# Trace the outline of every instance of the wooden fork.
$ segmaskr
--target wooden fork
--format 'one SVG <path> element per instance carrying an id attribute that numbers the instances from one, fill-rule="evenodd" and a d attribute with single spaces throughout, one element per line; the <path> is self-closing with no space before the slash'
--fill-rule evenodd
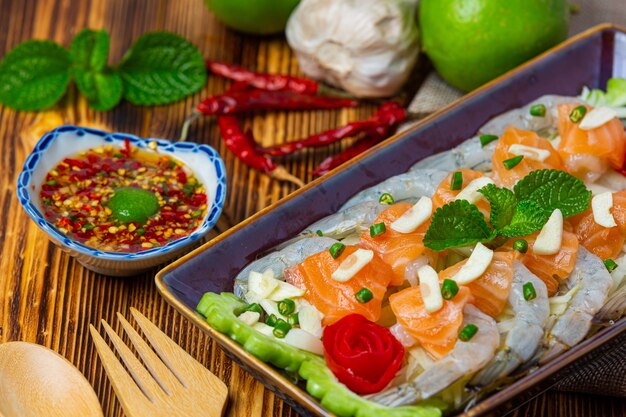
<path id="1" fill-rule="evenodd" d="M 117 316 L 124 330 L 143 362 L 143 365 L 129 348 L 108 324 L 102 319 L 102 324 L 129 373 L 123 366 L 93 325 L 90 325 L 90 332 L 103 365 L 125 413 L 129 417 L 183 417 L 194 416 L 219 417 L 223 415 L 228 394 L 226 385 L 207 369 L 188 354 L 144 316 L 132 307 L 131 314 L 151 344 L 152 348 L 119 312 Z"/>

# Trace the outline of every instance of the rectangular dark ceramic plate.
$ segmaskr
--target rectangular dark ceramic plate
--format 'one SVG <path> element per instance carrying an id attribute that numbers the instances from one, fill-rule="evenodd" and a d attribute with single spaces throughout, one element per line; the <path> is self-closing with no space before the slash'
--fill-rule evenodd
<path id="1" fill-rule="evenodd" d="M 602 25 L 573 38 L 457 101 L 423 120 L 410 130 L 397 135 L 341 168 L 301 189 L 250 218 L 159 272 L 156 278 L 157 287 L 166 300 L 211 336 L 230 356 L 304 416 L 330 416 L 318 402 L 271 367 L 254 358 L 233 341 L 211 328 L 193 310 L 204 292 L 232 291 L 234 276 L 259 254 L 292 237 L 313 222 L 336 211 L 350 196 L 391 176 L 402 173 L 419 160 L 434 153 L 446 150 L 469 138 L 489 119 L 507 110 L 519 107 L 544 94 L 578 95 L 583 86 L 602 89 L 610 77 L 626 77 L 626 30 L 608 25 Z M 585 366 L 596 355 L 626 343 L 626 320 L 622 319 L 539 369 L 478 403 L 461 415 L 466 416 L 500 415 L 550 387 L 577 368 Z"/>

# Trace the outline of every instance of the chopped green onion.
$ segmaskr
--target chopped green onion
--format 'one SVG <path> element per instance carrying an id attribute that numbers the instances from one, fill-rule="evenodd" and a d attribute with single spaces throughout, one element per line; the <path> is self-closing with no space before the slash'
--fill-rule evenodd
<path id="1" fill-rule="evenodd" d="M 91 223 L 86 223 L 83 225 L 83 229 L 87 230 L 91 230 L 94 229 L 95 226 Z"/>
<path id="2" fill-rule="evenodd" d="M 136 231 L 137 235 L 142 236 L 144 233 L 145 235 L 145 230 L 142 228 L 138 228 L 140 229 L 136 229 Z"/>
<path id="3" fill-rule="evenodd" d="M 371 237 L 375 237 L 386 232 L 386 227 L 383 221 L 379 223 L 377 223 L 370 226 L 370 235 Z"/>
<path id="4" fill-rule="evenodd" d="M 285 299 L 279 302 L 278 302 L 277 306 L 278 310 L 282 315 L 287 316 L 295 312 L 296 306 L 295 302 L 293 300 L 289 299 Z"/>
<path id="5" fill-rule="evenodd" d="M 54 186 L 57 185 L 57 181 L 55 180 L 50 180 L 45 183 L 50 186 Z"/>
<path id="6" fill-rule="evenodd" d="M 513 168 L 519 164 L 522 160 L 524 157 L 524 155 L 519 155 L 503 161 L 505 168 L 509 170 Z"/>
<path id="7" fill-rule="evenodd" d="M 617 268 L 618 266 L 618 264 L 613 260 L 609 258 L 604 261 L 604 263 L 608 271 L 611 272 Z"/>
<path id="8" fill-rule="evenodd" d="M 535 299 L 537 295 L 534 286 L 532 282 L 528 282 L 523 285 L 523 295 L 525 300 L 528 301 Z"/>
<path id="9" fill-rule="evenodd" d="M 530 107 L 530 113 L 532 116 L 543 117 L 546 115 L 546 108 L 544 104 L 536 104 Z"/>
<path id="10" fill-rule="evenodd" d="M 323 237 L 323 232 L 321 230 L 317 230 L 316 233 L 318 236 Z"/>
<path id="11" fill-rule="evenodd" d="M 299 315 L 298 313 L 294 313 L 287 317 L 287 322 L 292 326 L 299 324 Z"/>
<path id="12" fill-rule="evenodd" d="M 274 326 L 273 335 L 278 338 L 284 338 L 289 331 L 290 331 L 292 327 L 289 323 L 282 319 L 278 319 L 275 324 Z"/>
<path id="13" fill-rule="evenodd" d="M 454 298 L 458 292 L 459 288 L 455 280 L 449 279 L 444 279 L 441 289 L 442 298 L 446 300 L 450 300 Z"/>
<path id="14" fill-rule="evenodd" d="M 388 193 L 384 193 L 380 196 L 379 201 L 380 203 L 390 205 L 394 204 L 395 201 L 392 195 Z"/>
<path id="15" fill-rule="evenodd" d="M 498 140 L 498 136 L 494 135 L 482 135 L 478 138 L 480 139 L 481 146 L 484 147 L 488 144 L 494 141 Z"/>
<path id="16" fill-rule="evenodd" d="M 356 299 L 359 303 L 364 304 L 372 300 L 374 296 L 373 295 L 373 294 L 369 289 L 364 287 L 355 294 Z"/>
<path id="17" fill-rule="evenodd" d="M 587 110 L 585 106 L 583 105 L 579 105 L 572 110 L 569 116 L 570 120 L 574 123 L 578 123 L 583 119 L 586 114 Z"/>
<path id="18" fill-rule="evenodd" d="M 475 325 L 471 323 L 465 326 L 460 332 L 458 336 L 458 338 L 462 341 L 466 342 L 472 339 L 474 335 L 478 332 L 478 326 Z"/>
<path id="19" fill-rule="evenodd" d="M 47 197 L 48 198 L 44 198 L 43 201 L 44 205 L 51 205 L 52 203 L 52 199 Z"/>
<path id="20" fill-rule="evenodd" d="M 453 175 L 451 181 L 451 190 L 461 190 L 463 185 L 463 179 L 462 172 L 460 171 L 456 171 Z"/>
<path id="21" fill-rule="evenodd" d="M 277 317 L 275 314 L 271 314 L 266 320 L 266 324 L 270 326 L 274 327 L 279 319 Z"/>
<path id="22" fill-rule="evenodd" d="M 329 250 L 330 253 L 333 258 L 336 259 L 342 254 L 346 247 L 344 244 L 337 242 L 330 247 Z"/>
<path id="23" fill-rule="evenodd" d="M 528 248 L 528 244 L 526 240 L 522 239 L 517 239 L 513 244 L 513 249 L 523 254 L 527 252 Z"/>

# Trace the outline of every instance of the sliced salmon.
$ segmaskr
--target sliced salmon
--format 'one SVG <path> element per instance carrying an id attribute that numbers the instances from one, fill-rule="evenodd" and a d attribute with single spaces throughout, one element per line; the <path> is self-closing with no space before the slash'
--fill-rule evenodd
<path id="1" fill-rule="evenodd" d="M 285 270 L 285 278 L 287 282 L 305 290 L 304 298 L 324 314 L 323 325 L 330 325 L 345 316 L 354 313 L 360 314 L 372 321 L 377 321 L 380 317 L 382 301 L 393 274 L 391 268 L 377 255 L 352 278 L 345 282 L 338 282 L 331 277 L 332 273 L 337 269 L 342 262 L 359 248 L 355 246 L 347 246 L 341 256 L 336 259 L 333 258 L 328 250 L 318 253 L 307 258 L 301 263 Z M 373 299 L 366 303 L 359 303 L 354 295 L 363 288 L 369 289 L 373 295 Z"/>
<path id="2" fill-rule="evenodd" d="M 580 104 L 564 104 L 558 106 L 558 129 L 561 140 L 559 146 L 559 153 L 563 159 L 566 170 L 573 175 L 585 180 L 591 180 L 596 178 L 610 166 L 620 170 L 624 164 L 624 155 L 626 148 L 626 138 L 623 125 L 616 117 L 603 125 L 591 130 L 583 130 L 579 128 L 579 123 L 573 123 L 569 118 L 571 111 Z M 586 106 L 588 112 L 593 108 Z"/>
<path id="3" fill-rule="evenodd" d="M 571 226 L 566 222 L 564 227 L 561 248 L 555 255 L 539 255 L 534 253 L 532 249 L 538 235 L 539 231 L 524 237 L 528 244 L 528 249 L 526 253 L 522 254 L 512 249 L 513 242 L 519 238 L 510 239 L 500 250 L 510 250 L 525 266 L 545 283 L 548 290 L 548 295 L 551 296 L 555 295 L 558 289 L 560 281 L 566 279 L 572 272 L 575 266 L 579 245 L 578 237 L 570 230 Z"/>
<path id="4" fill-rule="evenodd" d="M 379 254 L 384 262 L 385 262 L 392 268 L 394 275 L 391 281 L 391 285 L 397 286 L 402 284 L 405 280 L 405 269 L 407 264 L 419 257 L 424 251 L 423 238 L 429 226 L 430 222 L 428 221 L 421 225 L 414 232 L 408 233 L 402 233 L 394 231 L 390 226 L 396 220 L 414 205 L 405 201 L 391 205 L 380 214 L 374 223 L 384 222 L 387 231 L 377 236 L 371 237 L 369 230 L 363 233 L 360 238 L 360 242 L 361 246 L 372 250 Z"/>
<path id="5" fill-rule="evenodd" d="M 466 304 L 471 301 L 471 295 L 469 289 L 461 286 L 456 296 L 451 300 L 445 300 L 441 309 L 433 313 L 429 313 L 425 310 L 420 287 L 409 287 L 389 297 L 391 307 L 398 321 L 406 330 L 415 339 L 436 359 L 440 359 L 454 347 L 463 321 L 463 309 Z"/>
<path id="6" fill-rule="evenodd" d="M 602 259 L 615 259 L 622 251 L 624 246 L 626 233 L 626 191 L 613 193 L 613 206 L 611 211 L 618 227 L 607 228 L 600 225 L 595 222 L 591 207 L 584 212 L 569 219 L 574 227 L 574 231 L 578 239 L 583 246 L 592 253 Z"/>
<path id="7" fill-rule="evenodd" d="M 500 315 L 506 306 L 513 278 L 513 265 L 514 255 L 510 252 L 495 252 L 490 264 L 484 273 L 477 279 L 465 285 L 470 291 L 474 299 L 472 303 L 484 313 L 494 318 Z M 444 270 L 439 273 L 440 280 L 451 279 L 461 268 L 468 260 L 464 260 Z"/>
<path id="8" fill-rule="evenodd" d="M 434 209 L 454 201 L 457 196 L 471 181 L 484 176 L 484 173 L 464 168 L 459 170 L 462 174 L 463 181 L 461 189 L 457 190 L 452 190 L 451 188 L 453 175 L 455 171 L 451 172 L 439 185 L 434 194 L 432 200 Z M 488 202 L 484 199 L 480 199 L 475 204 L 488 220 L 489 218 L 490 206 Z"/>
<path id="9" fill-rule="evenodd" d="M 535 132 L 522 130 L 511 126 L 507 128 L 498 141 L 492 158 L 493 179 L 497 185 L 507 187 L 514 187 L 515 183 L 529 174 L 530 172 L 541 169 L 556 169 L 563 170 L 563 163 L 558 153 L 547 139 L 542 138 Z M 528 157 L 524 157 L 517 165 L 510 169 L 505 168 L 503 161 L 517 156 L 508 150 L 514 144 L 522 145 L 540 149 L 547 150 L 550 154 L 545 160 L 541 161 Z"/>

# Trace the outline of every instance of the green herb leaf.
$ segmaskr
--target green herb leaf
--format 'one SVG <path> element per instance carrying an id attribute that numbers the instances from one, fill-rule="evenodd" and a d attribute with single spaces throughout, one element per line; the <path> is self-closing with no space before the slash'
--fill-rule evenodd
<path id="1" fill-rule="evenodd" d="M 550 215 L 558 207 L 565 218 L 582 212 L 589 207 L 591 196 L 591 191 L 587 190 L 583 182 L 577 178 L 563 171 L 555 170 L 538 170 L 532 172 L 518 182 L 514 187 L 514 191 L 518 201 L 529 200 L 536 202 L 546 215 Z"/>
<path id="2" fill-rule="evenodd" d="M 108 34 L 105 30 L 96 31 L 89 29 L 84 29 L 76 35 L 72 42 L 70 50 L 70 54 L 73 65 L 98 71 L 103 70 L 107 64 L 110 44 L 110 39 Z"/>
<path id="3" fill-rule="evenodd" d="M 489 184 L 478 190 L 490 204 L 491 209 L 490 220 L 492 227 L 499 229 L 504 227 L 510 223 L 513 217 L 517 200 L 514 193 L 510 190 L 505 188 L 499 188 L 493 184 Z"/>
<path id="4" fill-rule="evenodd" d="M 45 109 L 55 104 L 64 95 L 70 80 L 70 67 L 71 63 L 69 54 L 67 50 L 53 42 L 36 40 L 32 40 L 22 43 L 5 55 L 0 65 L 0 102 L 13 109 L 29 111 Z"/>
<path id="5" fill-rule="evenodd" d="M 116 106 L 120 101 L 122 97 L 122 81 L 120 75 L 109 68 L 102 72 L 97 72 L 79 67 L 75 67 L 73 73 L 76 84 L 79 90 L 88 100 L 90 107 L 96 110 L 103 111 L 109 110 Z"/>
<path id="6" fill-rule="evenodd" d="M 124 97 L 135 105 L 159 105 L 177 101 L 199 90 L 206 82 L 206 72 L 204 60 L 198 49 L 191 43 L 185 39 L 175 34 L 166 32 L 156 32 L 146 34 L 138 38 L 124 57 L 119 67 L 123 81 Z"/>
<path id="7" fill-rule="evenodd" d="M 513 215 L 509 224 L 497 230 L 498 235 L 509 237 L 525 236 L 541 229 L 546 222 L 549 216 L 536 201 L 524 200 L 518 203 L 515 207 Z"/>
<path id="8" fill-rule="evenodd" d="M 441 251 L 449 248 L 467 246 L 480 242 L 485 242 L 491 239 L 493 233 L 491 229 L 488 225 L 483 215 L 476 206 L 465 200 L 456 200 L 441 207 L 436 210 L 432 218 L 431 224 L 424 238 L 424 245 L 427 247 L 436 251 Z"/>

